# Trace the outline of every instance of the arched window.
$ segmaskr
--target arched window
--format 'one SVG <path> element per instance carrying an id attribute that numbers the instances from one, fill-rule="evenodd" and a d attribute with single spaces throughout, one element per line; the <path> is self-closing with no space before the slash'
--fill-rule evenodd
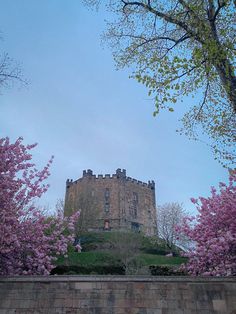
<path id="1" fill-rule="evenodd" d="M 109 212 L 110 208 L 110 189 L 108 188 L 106 188 L 104 194 L 104 210 L 106 213 Z"/>
<path id="2" fill-rule="evenodd" d="M 138 194 L 135 192 L 133 192 L 133 217 L 136 218 L 137 218 L 138 201 Z"/>
<path id="3" fill-rule="evenodd" d="M 110 230 L 110 223 L 108 219 L 104 220 L 104 230 Z"/>

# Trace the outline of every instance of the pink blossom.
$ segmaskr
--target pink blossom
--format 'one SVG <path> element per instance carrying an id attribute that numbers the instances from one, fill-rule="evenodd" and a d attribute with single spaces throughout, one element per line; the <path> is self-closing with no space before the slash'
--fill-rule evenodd
<path id="1" fill-rule="evenodd" d="M 219 192 L 214 188 L 211 189 L 211 196 L 208 198 L 199 197 L 200 204 L 198 208 L 197 207 L 199 213 L 194 220 L 185 218 L 182 225 L 178 227 L 178 231 L 189 237 L 189 239 L 195 243 L 195 246 L 191 251 L 184 253 L 189 259 L 187 264 L 184 268 L 192 275 L 231 276 L 236 274 L 236 184 L 236 171 L 231 171 L 230 173 L 228 185 L 221 183 L 219 185 Z M 197 201 L 190 199 L 196 203 Z"/>
<path id="2" fill-rule="evenodd" d="M 190 199 L 192 203 L 196 204 L 197 203 L 197 199 L 193 198 Z"/>
<path id="3" fill-rule="evenodd" d="M 23 138 L 18 138 L 15 143 L 11 144 L 9 138 L 0 138 L 0 274 L 5 275 L 28 275 L 41 274 L 46 275 L 50 273 L 57 255 L 66 254 L 69 242 L 73 244 L 75 224 L 79 214 L 77 213 L 69 218 L 65 218 L 59 213 L 54 217 L 45 217 L 33 204 L 34 198 L 40 198 L 47 190 L 49 185 L 42 183 L 49 177 L 49 168 L 52 162 L 53 156 L 41 171 L 38 171 L 33 163 L 29 162 L 33 158 L 29 151 L 34 148 L 36 144 L 24 146 L 22 143 Z"/>

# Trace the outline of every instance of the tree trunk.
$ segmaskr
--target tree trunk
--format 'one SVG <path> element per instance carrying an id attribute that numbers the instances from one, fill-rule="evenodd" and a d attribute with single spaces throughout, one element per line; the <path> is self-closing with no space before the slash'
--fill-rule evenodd
<path id="1" fill-rule="evenodd" d="M 225 91 L 234 113 L 236 114 L 236 78 L 235 76 L 233 67 L 228 58 L 227 60 L 227 55 L 225 51 L 224 47 L 220 42 L 217 32 L 215 21 L 215 20 L 212 15 L 212 12 L 208 11 L 211 34 L 212 38 L 217 51 L 215 55 L 212 60 L 212 64 L 213 64 L 218 74 Z M 210 60 L 212 57 L 211 55 Z"/>
<path id="2" fill-rule="evenodd" d="M 232 106 L 233 110 L 233 111 L 236 115 L 236 78 L 234 74 L 233 76 L 233 71 L 232 66 L 227 59 L 225 59 L 220 62 L 216 62 L 214 65 L 219 76 L 223 86 L 226 92 L 226 94 Z"/>

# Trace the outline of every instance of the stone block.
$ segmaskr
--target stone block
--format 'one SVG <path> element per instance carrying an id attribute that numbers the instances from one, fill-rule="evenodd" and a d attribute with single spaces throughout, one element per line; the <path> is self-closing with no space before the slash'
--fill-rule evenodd
<path id="1" fill-rule="evenodd" d="M 213 308 L 215 311 L 222 312 L 226 312 L 227 309 L 226 302 L 225 300 L 214 300 L 212 301 L 213 303 Z M 235 296 L 236 298 L 236 295 Z"/>
<path id="2" fill-rule="evenodd" d="M 93 283 L 91 282 L 76 282 L 75 285 L 75 289 L 84 290 L 91 290 L 95 287 L 93 287 Z"/>

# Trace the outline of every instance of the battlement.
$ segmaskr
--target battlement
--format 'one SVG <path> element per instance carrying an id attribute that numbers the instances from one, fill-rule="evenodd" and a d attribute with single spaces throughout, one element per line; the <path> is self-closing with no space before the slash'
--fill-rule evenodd
<path id="1" fill-rule="evenodd" d="M 83 177 L 88 177 L 93 176 L 93 171 L 90 169 L 86 170 L 83 170 Z"/>
<path id="2" fill-rule="evenodd" d="M 64 212 L 66 216 L 72 214 L 72 212 L 79 210 L 90 213 L 96 210 L 96 219 L 90 218 L 86 223 L 87 230 L 103 231 L 116 230 L 131 230 L 143 233 L 150 236 L 156 235 L 157 230 L 156 223 L 155 187 L 155 181 L 144 182 L 127 176 L 125 169 L 118 168 L 113 174 L 94 174 L 91 169 L 83 170 L 82 175 L 76 180 L 66 180 L 66 186 L 65 207 Z"/>
<path id="3" fill-rule="evenodd" d="M 151 181 L 148 181 L 148 187 L 149 187 L 153 190 L 155 190 L 155 183 L 152 179 Z"/>
<path id="4" fill-rule="evenodd" d="M 66 182 L 66 187 L 68 188 L 73 184 L 73 180 L 71 179 L 67 179 Z"/>
<path id="5" fill-rule="evenodd" d="M 130 177 L 126 177 L 126 180 L 134 183 L 140 185 L 148 187 L 148 183 L 143 182 Z"/>
<path id="6" fill-rule="evenodd" d="M 83 170 L 83 176 L 75 181 L 67 179 L 66 184 L 67 188 L 68 188 L 73 184 L 77 184 L 75 183 L 79 182 L 85 178 L 97 180 L 112 179 L 117 179 L 124 180 L 128 182 L 131 182 L 138 185 L 150 188 L 150 189 L 155 190 L 155 183 L 152 179 L 152 181 L 148 181 L 148 183 L 129 177 L 126 176 L 126 171 L 127 170 L 118 168 L 115 174 L 104 174 L 106 175 L 101 174 L 95 175 L 91 169 Z"/>
<path id="7" fill-rule="evenodd" d="M 117 178 L 121 178 L 125 179 L 126 177 L 126 170 L 124 169 L 121 170 L 119 167 L 116 171 L 116 176 Z"/>

